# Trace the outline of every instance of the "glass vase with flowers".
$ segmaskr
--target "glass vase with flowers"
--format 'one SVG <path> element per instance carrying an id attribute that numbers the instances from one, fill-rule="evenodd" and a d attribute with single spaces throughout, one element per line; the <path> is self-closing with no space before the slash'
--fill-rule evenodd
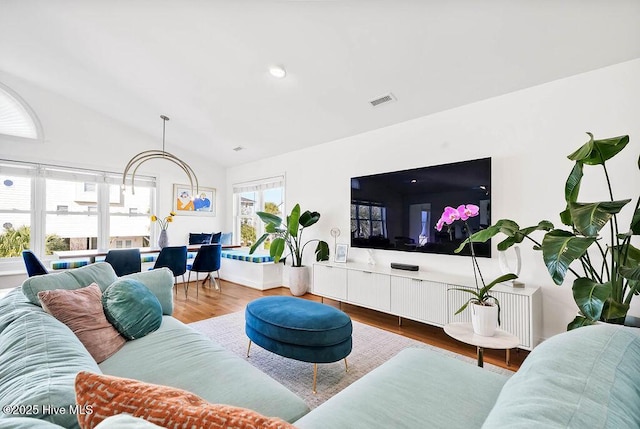
<path id="1" fill-rule="evenodd" d="M 176 215 L 175 212 L 170 212 L 167 216 L 163 218 L 159 218 L 155 215 L 151 216 L 151 222 L 157 222 L 161 229 L 160 234 L 158 240 L 158 245 L 161 249 L 168 246 L 168 238 L 167 231 L 169 224 L 173 222 L 173 217 Z"/>

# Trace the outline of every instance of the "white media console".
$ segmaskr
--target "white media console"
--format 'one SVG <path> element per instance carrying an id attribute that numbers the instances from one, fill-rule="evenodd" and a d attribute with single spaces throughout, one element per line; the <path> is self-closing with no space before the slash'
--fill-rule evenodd
<path id="1" fill-rule="evenodd" d="M 362 263 L 346 263 L 320 262 L 313 265 L 313 294 L 395 315 L 401 317 L 441 327 L 450 322 L 470 321 L 469 310 L 454 317 L 455 311 L 472 295 L 459 291 L 449 290 L 454 287 L 474 288 L 474 278 L 424 271 L 406 271 Z M 532 350 L 538 343 L 541 330 L 541 292 L 539 287 L 514 288 L 501 284 L 495 286 L 491 291 L 501 303 L 501 328 L 519 338 L 521 349 Z"/>

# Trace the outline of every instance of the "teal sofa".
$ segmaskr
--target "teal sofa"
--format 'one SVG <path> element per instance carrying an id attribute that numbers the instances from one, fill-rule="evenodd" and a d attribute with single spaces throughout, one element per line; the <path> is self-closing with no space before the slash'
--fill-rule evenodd
<path id="1" fill-rule="evenodd" d="M 162 305 L 163 319 L 159 329 L 144 337 L 129 341 L 116 353 L 98 365 L 70 329 L 36 305 L 38 291 L 48 289 L 76 289 L 96 282 L 103 291 L 118 278 L 108 263 L 97 263 L 82 268 L 30 278 L 0 301 L 0 427 L 7 429 L 17 428 L 78 427 L 75 414 L 47 414 L 42 412 L 42 405 L 51 405 L 51 409 L 67 408 L 75 403 L 74 380 L 78 371 L 85 370 L 181 388 L 193 392 L 212 403 L 223 403 L 252 409 L 268 416 L 274 416 L 293 422 L 309 411 L 307 405 L 298 397 L 283 386 L 251 365 L 171 316 L 173 309 L 173 274 L 166 268 L 124 276 L 140 281 L 154 293 Z M 27 405 L 37 405 L 41 408 L 36 412 Z M 5 406 L 18 406 L 9 411 Z"/>
<path id="2" fill-rule="evenodd" d="M 61 408 L 75 403 L 73 383 L 77 371 L 87 370 L 182 388 L 193 392 L 213 403 L 224 403 L 253 409 L 265 415 L 281 417 L 301 429 L 406 428 L 640 428 L 640 329 L 605 324 L 581 328 L 554 336 L 536 347 L 513 377 L 504 376 L 437 352 L 425 349 L 406 349 L 311 412 L 301 399 L 245 361 L 173 318 L 172 273 L 166 269 L 130 275 L 146 285 L 159 298 L 164 314 L 160 329 L 142 338 L 130 341 L 114 355 L 98 365 L 70 330 L 33 303 L 42 288 L 78 288 L 96 281 L 103 290 L 117 278 L 108 265 L 98 263 L 83 268 L 32 278 L 0 301 L 0 405 L 50 404 Z M 78 427 L 74 415 L 9 416 L 3 411 L 0 415 L 0 427 L 4 429 Z"/>
<path id="3" fill-rule="evenodd" d="M 613 429 L 640 428 L 640 329 L 604 324 L 582 328 L 557 335 L 544 342 L 531 353 L 517 372 L 509 378 L 433 351 L 408 348 L 294 423 L 300 429 L 415 428 L 546 428 L 608 428 Z"/>

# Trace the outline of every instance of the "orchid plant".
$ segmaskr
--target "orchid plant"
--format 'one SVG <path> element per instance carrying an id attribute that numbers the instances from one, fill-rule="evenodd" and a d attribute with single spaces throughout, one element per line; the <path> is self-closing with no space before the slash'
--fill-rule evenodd
<path id="1" fill-rule="evenodd" d="M 170 212 L 169 215 L 164 218 L 159 218 L 155 215 L 151 215 L 150 219 L 151 219 L 152 222 L 158 222 L 162 230 L 167 230 L 169 225 L 169 223 L 173 222 L 173 217 L 177 214 L 174 212 Z"/>
<path id="2" fill-rule="evenodd" d="M 468 307 L 469 303 L 473 303 L 477 305 L 488 306 L 495 304 L 498 308 L 498 324 L 500 324 L 500 304 L 498 299 L 489 292 L 496 284 L 518 278 L 515 274 L 511 273 L 500 276 L 488 284 L 485 284 L 475 253 L 473 245 L 473 241 L 469 239 L 471 235 L 468 219 L 479 215 L 479 207 L 472 204 L 461 205 L 456 208 L 448 206 L 446 207 L 437 223 L 435 228 L 440 232 L 446 224 L 450 228 L 453 223 L 461 220 L 464 224 L 467 238 L 455 252 L 458 253 L 469 243 L 472 260 L 475 284 L 475 289 L 463 288 L 451 288 L 455 290 L 469 293 L 473 296 L 463 304 L 455 313 L 456 315 L 462 312 Z M 478 281 L 479 277 L 480 283 Z"/>

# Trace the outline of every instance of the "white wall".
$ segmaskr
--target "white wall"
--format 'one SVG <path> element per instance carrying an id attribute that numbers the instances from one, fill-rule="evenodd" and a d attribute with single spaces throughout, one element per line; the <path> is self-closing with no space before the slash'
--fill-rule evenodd
<path id="1" fill-rule="evenodd" d="M 32 85 L 14 76 L 0 73 L 0 81 L 18 93 L 38 115 L 44 131 L 45 139 L 43 143 L 27 143 L 17 144 L 13 141 L 0 139 L 0 158 L 7 159 L 95 169 L 121 173 L 129 159 L 141 150 L 162 149 L 162 122 L 158 115 L 163 114 L 170 116 L 172 112 L 149 112 L 150 121 L 156 121 L 158 126 L 158 136 L 149 136 L 101 114 L 91 110 L 60 95 Z M 220 232 L 225 224 L 226 186 L 225 170 L 210 159 L 201 159 L 190 152 L 174 153 L 193 167 L 201 186 L 217 188 L 217 216 L 177 216 L 169 229 L 169 242 L 175 245 L 186 243 L 189 232 Z M 173 183 L 186 184 L 189 180 L 178 166 L 164 160 L 154 160 L 145 163 L 138 173 L 156 176 L 158 189 L 158 215 L 165 217 L 172 209 Z M 0 288 L 18 285 L 24 276 L 0 278 Z M 21 259 L 17 264 L 0 266 L 0 272 L 23 267 Z"/>
<path id="2" fill-rule="evenodd" d="M 289 207 L 299 202 L 302 208 L 320 211 L 321 221 L 308 232 L 333 244 L 329 229 L 339 227 L 342 232 L 338 242 L 349 243 L 350 177 L 491 156 L 493 160 L 492 220 L 511 217 L 525 227 L 547 218 L 560 227 L 558 213 L 564 209 L 564 183 L 573 165 L 565 156 L 587 141 L 586 130 L 600 138 L 629 134 L 631 142 L 624 155 L 611 162 L 609 168 L 616 198 L 638 198 L 640 179 L 637 162 L 640 151 L 640 79 L 640 59 L 524 90 L 344 139 L 229 169 L 227 176 L 227 194 L 231 195 L 232 184 L 280 173 L 286 171 L 286 200 Z M 571 280 L 558 287 L 551 281 L 539 253 L 523 244 L 523 267 L 520 278 L 525 283 L 543 287 L 543 338 L 564 331 L 577 310 L 571 295 Z M 392 261 L 418 264 L 422 270 L 472 274 L 468 257 L 411 253 L 374 250 L 377 264 L 387 265 Z M 480 259 L 484 278 L 493 278 L 500 274 L 497 259 Z M 591 179 L 586 177 L 580 200 L 606 200 L 603 187 L 598 186 L 598 192 L 587 192 Z M 350 248 L 349 260 L 367 261 L 367 250 Z M 632 208 L 623 213 L 621 225 L 629 225 Z M 636 299 L 631 313 L 640 314 L 640 300 Z M 232 209 L 230 204 L 225 206 L 230 229 Z M 305 255 L 306 263 L 312 263 L 313 251 Z M 595 175 L 600 172 L 589 171 L 587 175 Z M 381 108 L 394 109 L 392 104 Z"/>

